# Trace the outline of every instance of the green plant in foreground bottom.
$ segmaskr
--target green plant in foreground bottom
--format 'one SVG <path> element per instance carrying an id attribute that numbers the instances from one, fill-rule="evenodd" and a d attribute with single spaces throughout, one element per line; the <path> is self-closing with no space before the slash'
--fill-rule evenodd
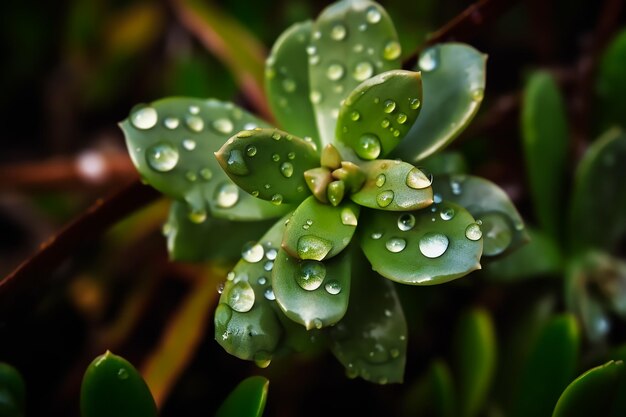
<path id="1" fill-rule="evenodd" d="M 402 382 L 405 362 L 407 325 L 392 282 L 416 285 L 433 285 L 459 278 L 480 267 L 481 256 L 495 256 L 510 251 L 526 239 L 523 222 L 504 192 L 487 180 L 467 175 L 433 176 L 415 166 L 451 142 L 471 120 L 483 99 L 486 57 L 467 45 L 454 43 L 435 45 L 421 54 L 416 72 L 399 69 L 401 51 L 393 24 L 382 6 L 368 0 L 344 0 L 327 7 L 315 22 L 296 23 L 278 39 L 266 64 L 266 90 L 276 118 L 285 131 L 276 129 L 234 105 L 211 99 L 171 98 L 136 107 L 121 125 L 133 160 L 145 181 L 175 200 L 165 230 L 172 259 L 212 258 L 201 254 L 203 247 L 245 239 L 240 261 L 228 275 L 215 315 L 215 338 L 230 354 L 266 366 L 274 356 L 326 342 L 352 378 L 358 376 L 377 383 Z M 261 237 L 248 237 L 251 221 L 281 218 Z M 246 221 L 244 228 L 229 230 L 238 221 Z"/>

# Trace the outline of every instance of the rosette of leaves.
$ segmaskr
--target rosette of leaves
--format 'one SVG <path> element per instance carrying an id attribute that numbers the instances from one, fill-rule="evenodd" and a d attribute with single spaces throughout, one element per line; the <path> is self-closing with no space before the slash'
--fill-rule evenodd
<path id="1" fill-rule="evenodd" d="M 304 350 L 314 341 L 329 344 L 336 357 L 343 363 L 349 376 L 382 383 L 402 381 L 405 361 L 407 325 L 392 282 L 416 285 L 433 285 L 459 278 L 479 268 L 481 255 L 500 255 L 524 240 L 523 222 L 504 192 L 488 181 L 473 176 L 441 176 L 435 179 L 415 165 L 449 144 L 471 120 L 483 99 L 486 57 L 468 45 L 453 43 L 433 46 L 422 53 L 415 71 L 400 70 L 401 49 L 392 21 L 380 4 L 365 0 L 343 0 L 328 6 L 314 22 L 297 23 L 288 29 L 275 44 L 266 64 L 266 91 L 279 128 L 275 128 L 231 104 L 185 98 L 167 99 L 136 108 L 122 125 L 133 160 L 146 181 L 166 194 L 187 205 L 188 216 L 202 227 L 217 218 L 247 221 L 281 217 L 261 238 L 244 244 L 241 259 L 228 275 L 215 316 L 215 338 L 230 354 L 265 365 L 282 352 Z M 209 226 L 203 236 L 214 243 L 238 238 L 231 233 L 212 233 Z M 170 239 L 170 251 L 177 245 Z"/>

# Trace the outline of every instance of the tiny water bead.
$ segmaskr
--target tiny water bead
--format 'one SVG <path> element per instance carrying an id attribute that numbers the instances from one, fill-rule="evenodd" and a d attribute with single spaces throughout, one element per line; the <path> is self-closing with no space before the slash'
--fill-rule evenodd
<path id="1" fill-rule="evenodd" d="M 354 79 L 360 82 L 365 80 L 369 78 L 373 75 L 374 71 L 372 64 L 366 61 L 362 61 L 364 62 L 360 62 L 354 67 L 353 74 Z"/>
<path id="2" fill-rule="evenodd" d="M 358 121 L 360 118 L 360 114 L 357 110 L 351 112 L 350 117 L 352 121 Z"/>
<path id="3" fill-rule="evenodd" d="M 440 233 L 432 232 L 428 232 L 422 236 L 419 242 L 419 250 L 425 257 L 430 258 L 436 258 L 444 254 L 448 248 L 449 242 L 448 238 L 444 235 Z"/>
<path id="4" fill-rule="evenodd" d="M 390 122 L 389 119 L 386 118 L 381 121 L 381 127 L 386 128 L 390 126 Z"/>
<path id="5" fill-rule="evenodd" d="M 260 285 L 265 285 L 267 282 L 267 278 L 263 276 L 262 276 L 258 278 L 257 283 Z"/>
<path id="6" fill-rule="evenodd" d="M 384 103 L 383 107 L 383 111 L 386 113 L 391 113 L 395 110 L 396 106 L 396 102 L 392 100 L 386 100 Z"/>
<path id="7" fill-rule="evenodd" d="M 417 98 L 412 98 L 414 99 L 409 99 L 409 104 L 411 108 L 411 109 L 416 110 L 420 107 L 421 103 L 421 101 Z"/>
<path id="8" fill-rule="evenodd" d="M 204 168 L 200 170 L 200 176 L 206 181 L 207 181 L 211 180 L 213 175 L 211 170 L 208 168 Z"/>
<path id="9" fill-rule="evenodd" d="M 146 151 L 146 158 L 149 166 L 156 171 L 161 172 L 167 172 L 173 170 L 176 166 L 179 160 L 179 155 L 178 150 L 168 143 L 162 142 L 151 146 Z"/>
<path id="10" fill-rule="evenodd" d="M 127 370 L 123 368 L 120 368 L 118 371 L 117 375 L 120 380 L 124 380 L 128 379 L 129 375 Z"/>
<path id="11" fill-rule="evenodd" d="M 300 270 L 296 277 L 296 281 L 301 288 L 308 291 L 312 291 L 318 289 L 326 276 L 326 267 L 322 262 L 314 261 L 304 261 L 300 266 Z"/>
<path id="12" fill-rule="evenodd" d="M 407 213 L 406 213 L 399 216 L 397 221 L 397 225 L 400 231 L 408 231 L 414 228 L 415 224 L 415 219 L 414 215 Z"/>
<path id="13" fill-rule="evenodd" d="M 313 104 L 317 104 L 321 103 L 322 99 L 322 95 L 319 91 L 315 90 L 312 90 L 310 94 L 310 100 Z"/>
<path id="14" fill-rule="evenodd" d="M 295 152 L 289 152 L 287 155 L 288 159 L 290 160 L 294 160 L 296 156 Z"/>
<path id="15" fill-rule="evenodd" d="M 428 72 L 432 71 L 436 69 L 439 63 L 439 50 L 435 47 L 427 50 L 420 56 L 418 65 L 422 71 Z"/>
<path id="16" fill-rule="evenodd" d="M 276 153 L 272 155 L 272 160 L 275 162 L 279 162 L 280 160 L 280 155 Z"/>
<path id="17" fill-rule="evenodd" d="M 231 286 L 227 296 L 227 304 L 235 311 L 243 313 L 250 311 L 254 305 L 255 299 L 255 294 L 250 284 L 246 281 L 240 281 Z"/>
<path id="18" fill-rule="evenodd" d="M 335 81 L 339 80 L 343 77 L 344 73 L 344 68 L 341 64 L 335 63 L 330 65 L 329 66 L 326 73 L 327 76 L 330 80 Z"/>
<path id="19" fill-rule="evenodd" d="M 450 207 L 449 207 L 442 209 L 440 212 L 440 216 L 442 220 L 446 221 L 450 220 L 454 217 L 455 213 L 454 209 Z"/>
<path id="20" fill-rule="evenodd" d="M 383 234 L 379 232 L 374 232 L 376 233 L 372 233 L 370 237 L 375 240 L 377 240 L 381 238 Z"/>
<path id="21" fill-rule="evenodd" d="M 225 182 L 218 188 L 215 197 L 218 207 L 225 208 L 229 208 L 234 206 L 238 202 L 239 198 L 239 188 L 233 183 Z"/>
<path id="22" fill-rule="evenodd" d="M 193 105 L 189 107 L 189 113 L 196 115 L 200 112 L 200 108 L 197 106 Z"/>
<path id="23" fill-rule="evenodd" d="M 482 236 L 482 232 L 480 227 L 478 223 L 473 223 L 466 227 L 465 234 L 466 238 L 470 240 L 475 241 L 479 240 Z"/>
<path id="24" fill-rule="evenodd" d="M 255 146 L 251 145 L 248 145 L 246 149 L 246 155 L 249 157 L 254 157 L 257 153 L 257 149 Z"/>
<path id="25" fill-rule="evenodd" d="M 370 24 L 374 24 L 378 23 L 381 19 L 382 17 L 381 13 L 376 6 L 372 6 L 367 10 L 366 15 L 366 19 Z"/>
<path id="26" fill-rule="evenodd" d="M 387 60 L 392 60 L 396 59 L 400 56 L 401 52 L 401 48 L 400 44 L 396 41 L 389 41 L 385 46 L 383 50 L 383 58 Z"/>
<path id="27" fill-rule="evenodd" d="M 149 107 L 145 107 L 140 109 L 133 113 L 130 119 L 131 123 L 134 127 L 138 129 L 145 130 L 150 129 L 156 125 L 158 121 L 158 114 L 155 108 Z"/>
<path id="28" fill-rule="evenodd" d="M 329 253 L 332 248 L 332 242 L 316 236 L 310 235 L 306 235 L 299 238 L 297 244 L 297 250 L 298 256 L 302 259 L 307 259 L 322 260 Z"/>
<path id="29" fill-rule="evenodd" d="M 231 120 L 227 118 L 220 118 L 213 121 L 212 126 L 215 130 L 219 132 L 219 133 L 228 134 L 232 133 L 234 126 Z"/>
<path id="30" fill-rule="evenodd" d="M 379 138 L 375 134 L 367 133 L 362 135 L 359 139 L 356 149 L 358 156 L 364 159 L 371 160 L 376 159 L 380 155 L 381 151 L 381 144 Z"/>
<path id="31" fill-rule="evenodd" d="M 380 188 L 381 187 L 385 184 L 386 180 L 386 175 L 381 173 L 377 176 L 375 181 L 375 185 Z"/>
<path id="32" fill-rule="evenodd" d="M 295 81 L 291 79 L 287 78 L 282 81 L 282 86 L 285 91 L 285 92 L 290 93 L 295 91 L 297 87 L 297 85 Z"/>
<path id="33" fill-rule="evenodd" d="M 334 25 L 331 30 L 331 37 L 333 40 L 340 41 L 346 38 L 347 33 L 347 29 L 344 25 L 339 23 L 339 24 Z"/>
<path id="34" fill-rule="evenodd" d="M 378 205 L 382 208 L 384 208 L 390 205 L 394 198 L 394 192 L 390 190 L 386 190 L 379 193 L 376 197 L 376 201 Z"/>
<path id="35" fill-rule="evenodd" d="M 264 248 L 261 244 L 254 242 L 248 242 L 243 246 L 241 255 L 244 260 L 251 263 L 256 263 L 262 260 L 265 254 Z"/>
<path id="36" fill-rule="evenodd" d="M 282 204 L 283 200 L 283 198 L 282 194 L 277 194 L 279 193 L 272 195 L 270 202 L 271 200 L 271 203 L 277 206 Z"/>
<path id="37" fill-rule="evenodd" d="M 184 139 L 182 142 L 183 148 L 188 151 L 193 151 L 196 147 L 197 146 L 196 142 L 192 139 Z"/>
<path id="38" fill-rule="evenodd" d="M 402 251 L 406 248 L 406 240 L 401 238 L 390 238 L 385 244 L 385 246 L 388 251 L 394 253 L 398 253 Z"/>
<path id="39" fill-rule="evenodd" d="M 197 116 L 188 116 L 186 119 L 186 124 L 188 128 L 194 132 L 198 133 L 202 131 L 204 128 L 204 120 Z"/>
<path id="40" fill-rule="evenodd" d="M 246 163 L 240 150 L 236 149 L 230 151 L 228 160 L 227 161 L 227 165 L 228 171 L 236 175 L 240 175 L 241 176 L 249 174 L 249 169 Z"/>
<path id="41" fill-rule="evenodd" d="M 165 119 L 164 122 L 165 127 L 172 130 L 177 128 L 179 126 L 180 122 L 178 118 L 169 117 Z"/>
<path id="42" fill-rule="evenodd" d="M 280 167 L 281 174 L 286 178 L 291 178 L 293 174 L 294 170 L 293 164 L 289 162 L 283 162 Z"/>

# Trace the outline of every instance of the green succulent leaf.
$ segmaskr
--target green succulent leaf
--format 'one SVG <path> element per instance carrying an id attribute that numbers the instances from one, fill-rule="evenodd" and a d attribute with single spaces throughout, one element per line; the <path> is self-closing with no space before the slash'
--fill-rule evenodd
<path id="1" fill-rule="evenodd" d="M 138 105 L 131 112 L 130 116 L 120 124 L 126 138 L 126 143 L 132 160 L 144 180 L 159 191 L 175 199 L 186 201 L 190 207 L 191 215 L 197 222 L 203 221 L 209 211 L 215 217 L 243 220 L 257 220 L 277 217 L 286 213 L 288 208 L 276 206 L 241 193 L 222 170 L 213 155 L 233 133 L 241 130 L 267 126 L 267 124 L 234 105 L 212 99 L 206 100 L 180 97 L 160 100 L 147 105 Z"/>
<path id="2" fill-rule="evenodd" d="M 576 169 L 572 199 L 570 205 L 569 239 L 573 251 L 578 252 L 590 248 L 611 250 L 626 233 L 626 183 L 623 179 L 623 168 L 626 163 L 626 133 L 618 129 L 611 129 L 594 142 L 587 151 Z"/>
<path id="3" fill-rule="evenodd" d="M 453 175 L 466 174 L 468 170 L 466 161 L 462 153 L 457 152 L 445 151 L 432 155 L 420 162 L 420 168 L 436 177 L 443 175 Z"/>
<path id="4" fill-rule="evenodd" d="M 171 205 L 167 221 L 163 227 L 163 231 L 167 239 L 168 252 L 171 260 L 192 262 L 212 260 L 227 261 L 238 260 L 241 256 L 241 249 L 244 244 L 261 236 L 266 230 L 274 224 L 274 220 L 267 220 L 255 222 L 235 222 L 224 219 L 215 218 L 208 216 L 206 220 L 199 224 L 190 220 L 187 205 L 183 202 L 174 200 Z M 215 236 L 228 236 L 228 239 L 219 239 Z"/>
<path id="5" fill-rule="evenodd" d="M 568 385 L 561 395 L 554 409 L 552 417 L 584 417 L 594 415 L 610 417 L 616 417 L 626 415 L 626 365 L 621 361 L 615 361 L 611 360 L 604 364 L 593 368 L 585 372 Z"/>
<path id="6" fill-rule="evenodd" d="M 428 209 L 410 212 L 398 213 L 368 210 L 363 216 L 360 240 L 362 249 L 375 271 L 391 280 L 406 284 L 421 285 L 431 285 L 443 283 L 463 276 L 481 267 L 479 262 L 483 245 L 481 229 L 469 212 L 462 207 L 450 202 L 443 202 Z"/>
<path id="7" fill-rule="evenodd" d="M 276 129 L 254 129 L 240 132 L 225 143 L 215 155 L 222 168 L 235 183 L 250 194 L 261 199 L 270 201 L 277 206 L 283 203 L 299 203 L 310 195 L 305 181 L 304 172 L 319 165 L 319 157 L 313 144 Z"/>
<path id="8" fill-rule="evenodd" d="M 535 213 L 541 226 L 555 239 L 560 238 L 562 213 L 563 189 L 566 161 L 568 150 L 568 138 L 567 123 L 563 99 L 555 82 L 551 75 L 546 72 L 535 72 L 530 78 L 525 87 L 522 112 L 522 130 L 527 174 L 529 179 Z"/>
<path id="9" fill-rule="evenodd" d="M 283 332 L 282 326 L 278 317 L 274 293 L 271 281 L 271 274 L 285 228 L 285 218 L 280 220 L 257 242 L 251 242 L 243 248 L 242 258 L 228 275 L 215 314 L 215 337 L 219 344 L 229 353 L 242 359 L 253 360 L 262 365 L 267 364 L 279 346 Z"/>
<path id="10" fill-rule="evenodd" d="M 458 405 L 452 376 L 448 366 L 442 359 L 436 359 L 431 363 L 429 368 L 425 374 L 410 388 L 405 398 L 404 415 L 441 417 L 454 417 Z"/>
<path id="11" fill-rule="evenodd" d="M 0 362 L 0 415 L 8 417 L 24 417 L 25 401 L 25 385 L 24 380 L 20 373 L 12 366 L 6 363 Z"/>
<path id="12" fill-rule="evenodd" d="M 517 399 L 511 415 L 515 417 L 530 416 L 545 416 L 550 415 L 561 393 L 574 376 L 578 357 L 580 338 L 576 320 L 573 316 L 564 314 L 553 318 L 542 329 L 530 352 L 521 375 Z"/>
<path id="13" fill-rule="evenodd" d="M 314 196 L 310 197 L 300 204 L 291 217 L 285 231 L 282 246 L 289 255 L 298 259 L 319 261 L 331 258 L 339 254 L 350 242 L 357 226 L 360 210 L 359 206 L 349 201 L 345 201 L 337 206 L 321 203 Z"/>
<path id="14" fill-rule="evenodd" d="M 143 379 L 133 365 L 121 357 L 108 352 L 95 358 L 86 370 L 82 381 L 80 399 L 81 417 L 157 417 L 156 405 L 148 387 Z"/>
<path id="15" fill-rule="evenodd" d="M 465 207 L 475 219 L 482 222 L 481 227 L 483 234 L 483 255 L 488 256 L 496 256 L 515 249 L 528 240 L 523 221 L 521 217 L 505 192 L 493 183 L 483 178 L 466 175 L 454 175 L 452 176 L 440 176 L 435 179 L 433 186 L 435 202 L 442 200 L 448 200 Z"/>
<path id="16" fill-rule="evenodd" d="M 314 140 L 319 149 L 318 133 L 312 104 L 310 100 L 308 59 L 307 51 L 312 29 L 312 21 L 297 23 L 288 28 L 276 41 L 266 62 L 265 75 L 265 84 L 270 105 L 276 118 L 283 129 L 301 137 L 308 137 Z"/>
<path id="17" fill-rule="evenodd" d="M 371 160 L 388 155 L 400 142 L 408 132 L 418 116 L 422 97 L 422 87 L 420 73 L 401 70 L 393 70 L 375 76 L 366 80 L 355 88 L 346 99 L 340 110 L 336 130 L 336 139 L 352 149 L 361 159 Z"/>
<path id="18" fill-rule="evenodd" d="M 360 190 L 352 194 L 350 198 L 359 205 L 380 210 L 395 211 L 407 211 L 420 209 L 431 205 L 433 201 L 433 191 L 431 187 L 432 179 L 427 176 L 419 169 L 405 162 L 394 160 L 378 160 L 364 163 L 360 165 L 366 176 L 365 182 Z"/>
<path id="19" fill-rule="evenodd" d="M 445 147 L 457 137 L 471 121 L 477 112 L 483 99 L 485 84 L 486 56 L 470 46 L 462 43 L 445 43 L 432 46 L 420 54 L 417 70 L 421 70 L 424 100 L 420 116 L 402 142 L 393 153 L 394 156 L 402 156 L 405 161 L 419 161 Z"/>
<path id="20" fill-rule="evenodd" d="M 393 23 L 383 8 L 375 2 L 364 0 L 341 0 L 327 7 L 320 15 L 314 24 L 310 45 L 307 50 L 309 54 L 310 98 L 315 111 L 322 146 L 334 142 L 337 119 L 341 103 L 354 88 L 362 82 L 379 73 L 400 68 L 400 59 L 401 49 Z"/>
<path id="21" fill-rule="evenodd" d="M 285 250 L 281 249 L 275 261 L 272 273 L 272 284 L 277 303 L 288 318 L 305 326 L 307 330 L 325 327 L 335 324 L 346 314 L 350 292 L 351 272 L 351 258 L 348 250 L 334 258 L 323 262 L 314 260 L 301 260 L 290 256 Z"/>
<path id="22" fill-rule="evenodd" d="M 247 378 L 238 384 L 236 388 L 229 394 L 215 414 L 216 417 L 261 417 L 265 407 L 269 384 L 269 380 L 261 376 L 253 376 Z"/>
<path id="23" fill-rule="evenodd" d="M 331 349 L 336 358 L 344 365 L 348 377 L 353 378 L 360 377 L 368 381 L 382 384 L 403 382 L 407 344 L 407 326 L 404 314 L 393 283 L 367 269 L 365 259 L 356 259 L 352 266 L 355 270 L 350 303 L 346 315 L 339 323 L 328 330 L 331 340 Z"/>
<path id="24" fill-rule="evenodd" d="M 459 394 L 460 416 L 469 417 L 476 416 L 481 410 L 489 392 L 496 368 L 496 362 L 497 348 L 494 325 L 492 318 L 485 310 L 475 309 L 465 313 L 461 318 L 457 326 L 455 343 L 457 372 Z"/>
<path id="25" fill-rule="evenodd" d="M 603 129 L 616 124 L 620 125 L 622 129 L 626 129 L 626 105 L 625 101 L 626 93 L 626 81 L 623 76 L 626 71 L 626 28 L 622 27 L 621 31 L 616 34 L 614 38 L 604 51 L 599 64 L 596 81 L 596 89 L 599 102 L 597 106 L 597 116 L 601 120 L 600 124 Z"/>

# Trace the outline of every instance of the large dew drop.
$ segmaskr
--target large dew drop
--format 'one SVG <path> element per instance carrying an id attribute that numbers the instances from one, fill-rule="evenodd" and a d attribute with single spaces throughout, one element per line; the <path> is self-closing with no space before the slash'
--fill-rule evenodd
<path id="1" fill-rule="evenodd" d="M 241 176 L 249 174 L 249 169 L 246 163 L 240 150 L 234 149 L 230 151 L 228 160 L 227 161 L 227 168 L 230 173 Z"/>
<path id="2" fill-rule="evenodd" d="M 426 188 L 430 186 L 432 182 L 432 178 L 423 173 L 420 169 L 413 167 L 409 172 L 406 178 L 406 182 L 407 186 L 413 189 L 422 189 Z"/>
<path id="3" fill-rule="evenodd" d="M 243 246 L 241 255 L 244 260 L 251 263 L 256 263 L 262 260 L 264 256 L 264 249 L 262 245 L 258 243 L 254 242 L 248 242 Z"/>
<path id="4" fill-rule="evenodd" d="M 342 209 L 341 214 L 341 218 L 342 224 L 352 226 L 357 226 L 358 220 L 356 215 L 353 210 L 349 207 L 346 207 Z"/>
<path id="5" fill-rule="evenodd" d="M 255 300 L 255 296 L 254 291 L 251 286 L 247 281 L 239 281 L 231 287 L 227 297 L 227 304 L 235 311 L 243 313 L 250 311 L 254 304 Z"/>
<path id="6" fill-rule="evenodd" d="M 215 120 L 214 120 L 212 124 L 213 128 L 220 133 L 227 134 L 233 133 L 232 132 L 234 128 L 233 124 L 231 120 L 226 118 L 220 118 Z"/>
<path id="7" fill-rule="evenodd" d="M 229 182 L 225 182 L 218 188 L 215 197 L 217 205 L 222 208 L 229 208 L 234 206 L 238 202 L 239 198 L 239 191 L 238 187 L 234 184 Z"/>
<path id="8" fill-rule="evenodd" d="M 448 247 L 449 243 L 448 238 L 444 235 L 440 233 L 432 232 L 428 232 L 422 236 L 419 242 L 419 249 L 421 253 L 425 256 L 429 258 L 436 258 L 444 254 Z"/>
<path id="9" fill-rule="evenodd" d="M 386 249 L 391 252 L 394 253 L 398 253 L 402 251 L 406 248 L 406 240 L 401 238 L 390 238 L 385 244 Z"/>
<path id="10" fill-rule="evenodd" d="M 367 160 L 371 160 L 376 159 L 380 155 L 381 151 L 381 144 L 379 138 L 375 135 L 370 133 L 366 133 L 361 136 L 355 149 L 359 157 Z"/>
<path id="11" fill-rule="evenodd" d="M 479 240 L 482 236 L 482 232 L 480 226 L 476 223 L 472 223 L 466 228 L 465 233 L 466 238 L 470 240 L 475 241 Z"/>
<path id="12" fill-rule="evenodd" d="M 383 107 L 383 111 L 386 113 L 392 113 L 396 108 L 396 102 L 392 100 L 386 100 L 384 103 Z"/>
<path id="13" fill-rule="evenodd" d="M 382 17 L 381 13 L 376 6 L 369 7 L 366 13 L 366 18 L 367 22 L 371 24 L 375 24 L 379 22 L 380 21 Z"/>
<path id="14" fill-rule="evenodd" d="M 376 197 L 376 201 L 379 207 L 384 208 L 390 205 L 394 198 L 394 192 L 390 190 L 386 190 L 379 193 Z"/>
<path id="15" fill-rule="evenodd" d="M 149 129 L 153 127 L 157 124 L 158 120 L 158 114 L 155 108 L 149 107 L 145 107 L 138 110 L 132 114 L 130 120 L 133 126 L 138 129 L 145 130 Z"/>
<path id="16" fill-rule="evenodd" d="M 175 168 L 179 160 L 179 155 L 178 150 L 168 143 L 162 142 L 149 147 L 146 151 L 146 159 L 149 166 L 156 171 L 161 172 L 168 172 Z"/>
<path id="17" fill-rule="evenodd" d="M 332 248 L 332 242 L 313 235 L 307 235 L 300 237 L 297 243 L 297 250 L 298 256 L 302 259 L 310 259 L 319 261 L 325 258 Z"/>
<path id="18" fill-rule="evenodd" d="M 407 213 L 406 213 L 399 216 L 397 221 L 397 225 L 400 231 L 408 231 L 414 228 L 415 224 L 415 219 L 414 215 Z"/>
<path id="19" fill-rule="evenodd" d="M 291 178 L 293 174 L 294 170 L 293 164 L 289 162 L 283 162 L 280 167 L 280 171 L 282 175 L 286 178 Z"/>
<path id="20" fill-rule="evenodd" d="M 314 261 L 304 261 L 300 266 L 300 270 L 296 278 L 298 285 L 305 290 L 310 291 L 318 289 L 321 285 L 326 275 L 326 267 L 322 262 Z"/>
<path id="21" fill-rule="evenodd" d="M 435 47 L 434 47 L 427 50 L 421 54 L 418 65 L 422 71 L 428 72 L 432 71 L 436 69 L 439 63 L 439 50 Z"/>

